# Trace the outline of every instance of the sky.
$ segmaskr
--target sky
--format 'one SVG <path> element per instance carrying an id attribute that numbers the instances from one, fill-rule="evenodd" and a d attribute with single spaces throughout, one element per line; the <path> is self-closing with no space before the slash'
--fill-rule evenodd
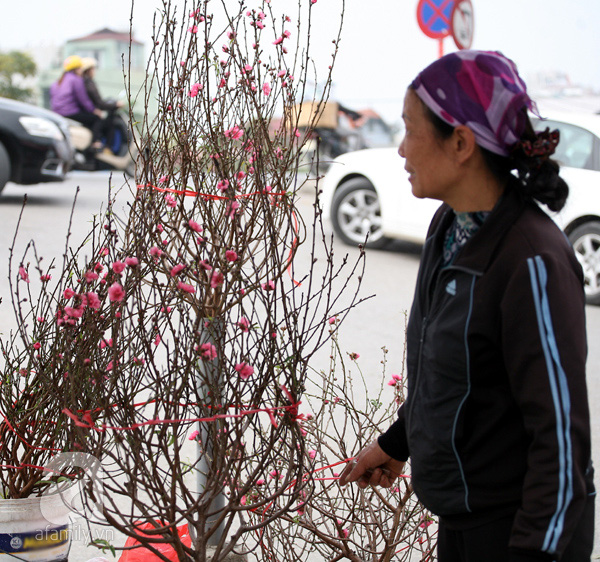
<path id="1" fill-rule="evenodd" d="M 406 88 L 418 72 L 438 56 L 438 41 L 425 36 L 419 28 L 416 17 L 418 0 L 346 0 L 342 38 L 334 75 L 332 98 L 354 109 L 373 108 L 391 122 L 398 121 Z M 596 28 L 600 18 L 600 1 L 593 0 L 472 0 L 474 12 L 474 37 L 472 49 L 500 50 L 515 61 L 523 77 L 529 81 L 535 73 L 558 71 L 567 73 L 572 83 L 600 91 L 600 34 Z M 134 36 L 150 47 L 153 14 L 162 0 L 135 0 L 133 12 L 129 0 L 28 0 L 24 3 L 4 0 L 0 22 L 0 51 L 58 45 L 67 40 L 85 35 L 104 27 L 128 31 L 132 12 Z M 313 7 L 314 21 L 312 33 L 315 59 L 320 63 L 329 59 L 342 0 L 318 0 Z M 297 0 L 272 0 L 272 5 L 278 4 L 292 12 Z M 449 36 L 443 43 L 445 53 L 456 50 L 453 40 Z M 239 0 L 224 0 L 234 8 Z M 248 0 L 247 5 L 257 5 L 259 0 Z M 183 4 L 183 0 L 169 0 L 176 4 Z M 30 15 L 23 15 L 24 5 Z"/>

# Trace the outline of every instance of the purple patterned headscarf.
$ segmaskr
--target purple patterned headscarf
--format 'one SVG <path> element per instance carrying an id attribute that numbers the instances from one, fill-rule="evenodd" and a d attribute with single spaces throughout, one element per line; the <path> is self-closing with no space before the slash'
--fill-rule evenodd
<path id="1" fill-rule="evenodd" d="M 504 156 L 508 155 L 512 146 L 520 139 L 525 127 L 525 118 L 521 110 L 526 107 L 537 115 L 537 108 L 527 93 L 525 82 L 519 77 L 515 63 L 498 52 L 463 50 L 441 57 L 421 72 L 411 85 L 421 100 L 442 120 L 453 126 L 466 125 L 474 132 L 477 144 L 490 151 Z"/>

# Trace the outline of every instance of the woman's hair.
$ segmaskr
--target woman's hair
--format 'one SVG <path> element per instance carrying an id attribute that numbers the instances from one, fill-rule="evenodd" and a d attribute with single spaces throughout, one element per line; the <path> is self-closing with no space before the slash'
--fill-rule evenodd
<path id="1" fill-rule="evenodd" d="M 508 157 L 494 153 L 479 146 L 488 169 L 500 180 L 505 182 L 515 169 L 518 180 L 517 184 L 520 191 L 527 199 L 533 199 L 545 205 L 552 211 L 560 211 L 564 206 L 569 193 L 568 185 L 559 174 L 559 165 L 555 160 L 548 158 L 544 159 L 526 154 L 519 141 Z M 443 139 L 450 138 L 455 128 L 437 116 L 427 105 L 423 103 L 427 117 L 431 121 L 438 136 Z M 527 109 L 523 108 L 526 126 L 520 141 L 528 141 L 532 143 L 538 138 L 527 113 Z"/>

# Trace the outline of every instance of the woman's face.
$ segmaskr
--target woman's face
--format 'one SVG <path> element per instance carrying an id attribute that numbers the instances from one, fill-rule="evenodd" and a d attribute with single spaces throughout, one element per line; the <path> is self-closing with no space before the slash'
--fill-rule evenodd
<path id="1" fill-rule="evenodd" d="M 426 114 L 424 105 L 413 90 L 409 89 L 405 97 L 402 117 L 405 124 L 405 135 L 399 147 L 399 155 L 405 159 L 405 170 L 408 172 L 413 194 L 419 198 L 429 198 L 447 201 L 456 183 L 456 171 L 449 146 L 450 141 L 441 138 L 437 135 L 433 124 Z"/>

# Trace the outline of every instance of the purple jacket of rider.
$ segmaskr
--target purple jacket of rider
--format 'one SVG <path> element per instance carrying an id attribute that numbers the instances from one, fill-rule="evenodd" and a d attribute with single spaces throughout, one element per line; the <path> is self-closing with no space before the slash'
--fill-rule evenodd
<path id="1" fill-rule="evenodd" d="M 84 111 L 93 112 L 95 108 L 93 103 L 88 96 L 83 78 L 74 72 L 66 72 L 61 83 L 55 82 L 50 89 L 51 109 L 59 114 L 67 117 Z"/>

